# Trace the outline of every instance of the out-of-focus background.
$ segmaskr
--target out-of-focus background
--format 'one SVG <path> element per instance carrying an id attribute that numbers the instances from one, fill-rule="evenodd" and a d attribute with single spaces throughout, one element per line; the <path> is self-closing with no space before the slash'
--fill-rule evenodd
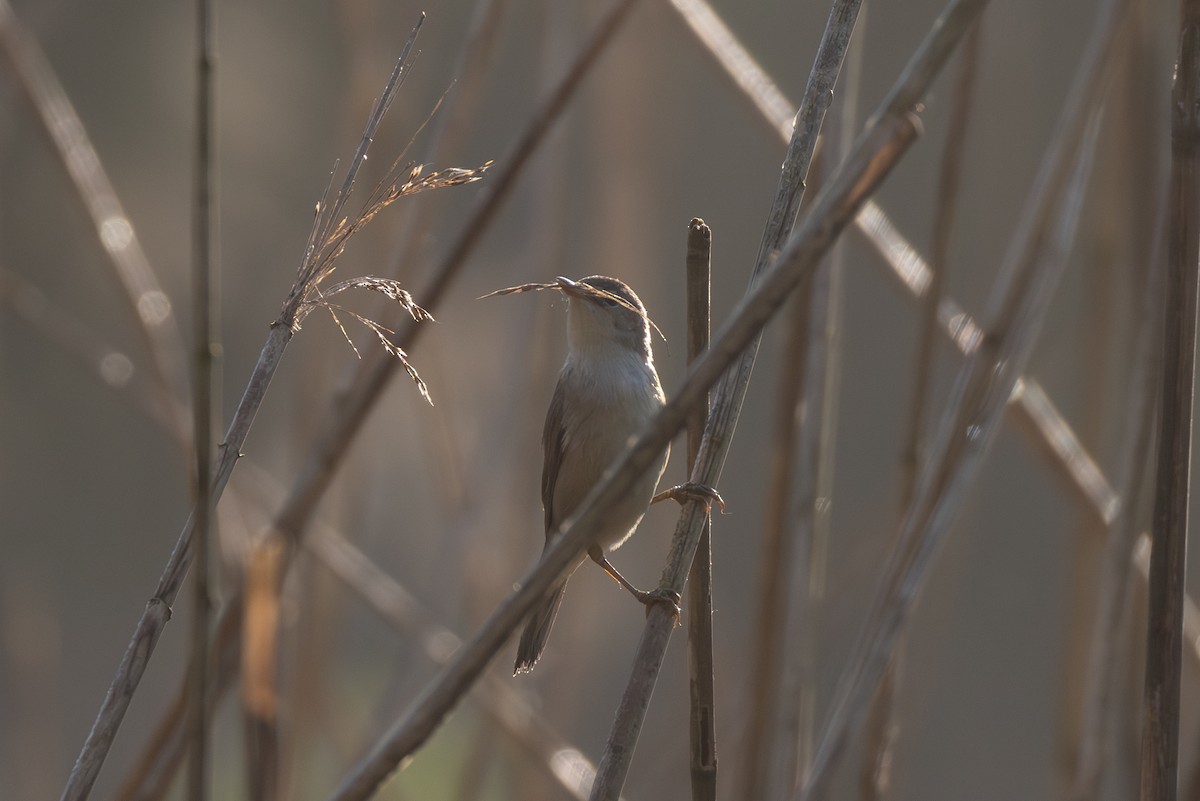
<path id="1" fill-rule="evenodd" d="M 431 390 L 431 407 L 401 374 L 376 404 L 322 501 L 309 537 L 331 527 L 420 602 L 419 625 L 398 630 L 306 551 L 286 582 L 280 669 L 283 788 L 286 798 L 321 799 L 436 674 L 435 655 L 472 633 L 541 552 L 540 429 L 564 349 L 565 302 L 550 293 L 475 299 L 510 284 L 605 272 L 630 282 L 668 338 L 655 352 L 668 396 L 684 376 L 683 257 L 688 219 L 701 216 L 714 230 L 714 316 L 717 326 L 745 291 L 786 144 L 727 77 L 670 3 L 639 3 L 530 160 L 409 355 Z M 138 618 L 190 510 L 188 455 L 144 409 L 152 359 L 131 304 L 15 68 L 19 44 L 7 32 L 0 67 L 0 790 L 7 800 L 57 797 Z M 608 9 L 604 3 L 263 2 L 218 4 L 217 82 L 222 432 L 295 276 L 317 201 L 338 158 L 345 165 L 419 11 L 428 10 L 415 65 L 374 143 L 363 190 L 402 152 L 438 167 L 497 163 L 482 182 L 401 199 L 350 243 L 337 276 L 392 275 L 420 294 L 540 105 Z M 926 583 L 902 649 L 888 798 L 1060 798 L 1073 783 L 1082 738 L 1081 707 L 1105 526 L 1031 434 L 1009 421 L 1003 428 Z M 1071 259 L 1029 367 L 1114 487 L 1127 475 L 1140 295 L 1163 187 L 1176 13 L 1157 4 L 1145 4 L 1118 61 Z M 23 27 L 74 104 L 181 331 L 188 332 L 194 77 L 191 8 L 185 4 L 13 0 L 0 28 Z M 816 730 L 870 603 L 900 517 L 921 308 L 856 229 L 840 248 L 834 437 L 821 595 L 806 623 Z M 468 699 L 380 797 L 399 799 L 569 799 L 553 772 L 599 760 L 643 624 L 642 610 L 589 564 L 575 574 L 544 660 L 533 675 L 510 679 L 511 644 L 492 670 L 532 711 L 549 747 L 499 726 L 483 701 Z M 982 318 L 1101 3 L 1021 1 L 991 4 L 979 39 L 944 291 Z M 742 798 L 761 594 L 762 549 L 778 435 L 780 384 L 802 367 L 786 349 L 790 322 L 769 327 L 719 488 L 729 507 L 713 533 L 715 655 L 721 798 Z M 359 360 L 328 315 L 313 313 L 291 344 L 249 438 L 221 514 L 221 598 L 241 581 L 244 555 L 304 468 Z M 943 7 L 936 0 L 865 4 L 829 122 L 859 131 Z M 938 184 L 962 61 L 956 56 L 936 82 L 921 114 L 924 134 L 876 197 L 900 233 L 927 259 L 933 246 Z M 683 629 L 676 630 L 624 792 L 630 800 L 688 798 L 687 672 Z M 826 3 L 716 2 L 712 7 L 796 107 L 828 12 Z M 177 690 L 185 669 L 190 590 L 184 590 L 92 797 L 113 798 Z M 1108 711 L 1112 725 L 1101 798 L 1126 797 L 1134 786 L 1143 586 L 1135 579 Z M 677 513 L 657 506 L 613 561 L 639 586 L 657 583 Z M 221 703 L 215 722 L 214 797 L 247 797 L 237 693 Z M 939 338 L 926 418 L 940 420 L 960 356 Z M 1196 662 L 1185 653 L 1182 778 L 1193 775 Z M 856 794 L 865 740 L 857 729 L 835 785 L 840 798 Z M 376 320 L 390 314 L 366 294 L 344 302 Z M 344 319 L 363 355 L 378 347 L 371 333 Z M 663 480 L 684 480 L 681 443 Z M 130 241 L 118 214 L 108 244 Z M 796 531 L 797 502 L 784 498 L 789 532 Z M 164 306 L 148 297 L 140 311 L 161 317 Z"/>

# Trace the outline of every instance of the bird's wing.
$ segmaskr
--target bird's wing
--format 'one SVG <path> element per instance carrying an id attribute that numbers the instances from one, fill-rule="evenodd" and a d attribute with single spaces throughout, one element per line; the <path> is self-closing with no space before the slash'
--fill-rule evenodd
<path id="1" fill-rule="evenodd" d="M 555 527 L 556 519 L 554 513 L 554 497 L 565 445 L 565 431 L 563 423 L 563 411 L 566 398 L 561 379 L 555 389 L 547 415 L 543 435 L 544 462 L 542 476 L 542 500 L 544 508 L 545 534 L 548 540 Z"/>

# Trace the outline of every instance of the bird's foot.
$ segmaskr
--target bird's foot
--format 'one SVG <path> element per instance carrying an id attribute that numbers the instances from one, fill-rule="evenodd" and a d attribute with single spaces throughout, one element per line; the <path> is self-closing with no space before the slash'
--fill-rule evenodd
<path id="1" fill-rule="evenodd" d="M 708 485 L 695 482 L 688 482 L 671 487 L 657 494 L 652 498 L 651 503 L 657 503 L 664 500 L 673 499 L 682 505 L 689 500 L 698 500 L 704 503 L 707 513 L 711 514 L 711 509 L 714 502 L 720 507 L 721 513 L 725 514 L 725 502 L 716 489 Z"/>
<path id="2" fill-rule="evenodd" d="M 647 617 L 654 605 L 661 604 L 666 605 L 673 615 L 674 621 L 674 626 L 678 627 L 681 623 L 681 595 L 671 589 L 660 588 L 649 592 L 639 591 L 636 596 L 638 600 L 646 606 Z"/>

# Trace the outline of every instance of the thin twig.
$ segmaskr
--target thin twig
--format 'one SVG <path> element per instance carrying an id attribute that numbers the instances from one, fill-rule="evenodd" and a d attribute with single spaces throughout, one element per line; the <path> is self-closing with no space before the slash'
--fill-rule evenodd
<path id="1" fill-rule="evenodd" d="M 1015 383 L 1028 360 L 1071 245 L 1094 150 L 1099 104 L 1123 13 L 1129 6 L 1113 0 L 1101 12 L 1030 196 L 1000 272 L 989 329 L 959 375 L 931 453 L 918 482 L 914 502 L 906 514 L 866 624 L 836 690 L 814 767 L 800 790 L 800 799 L 826 798 L 834 764 L 844 749 L 850 728 L 860 720 L 886 666 L 897 637 L 906 622 L 929 567 L 992 442 Z"/>
<path id="2" fill-rule="evenodd" d="M 1174 801 L 1177 791 L 1180 682 L 1184 587 L 1194 386 L 1198 270 L 1200 266 L 1200 30 L 1200 0 L 1182 0 L 1179 45 L 1171 102 L 1172 154 L 1168 214 L 1168 240 L 1162 388 L 1160 392 L 1159 443 L 1150 571 L 1145 688 L 1142 710 L 1141 801 Z"/>
<path id="3" fill-rule="evenodd" d="M 137 624 L 117 671 L 69 777 L 61 801 L 82 801 L 88 797 L 161 634 L 170 618 L 170 611 L 192 559 L 192 537 L 196 520 L 193 514 L 184 526 L 157 586 Z M 252 423 L 295 330 L 294 324 L 307 288 L 297 284 L 289 295 L 279 317 L 273 325 L 221 446 L 212 481 L 212 504 L 216 503 L 225 489 Z M 417 33 L 416 27 L 407 42 L 399 63 L 404 65 Z M 380 105 L 390 102 L 390 98 L 383 96 Z"/>
<path id="4" fill-rule="evenodd" d="M 189 674 L 191 689 L 189 704 L 190 754 L 187 793 L 188 801 L 206 801 L 209 795 L 208 703 L 209 631 L 212 601 L 210 593 L 210 556 L 216 530 L 212 488 L 212 431 L 215 384 L 215 354 L 219 346 L 212 320 L 219 317 L 215 288 L 217 275 L 212 252 L 215 167 L 213 149 L 213 9 L 211 0 L 196 0 L 197 73 L 192 282 L 193 300 L 193 338 L 194 358 L 192 364 L 193 463 L 195 524 L 195 565 Z"/>
<path id="5" fill-rule="evenodd" d="M 717 752 L 716 745 L 712 611 L 712 588 L 711 515 L 703 524 L 688 582 L 688 653 L 690 705 L 691 788 L 693 801 L 715 801 L 717 785 Z M 688 227 L 686 266 L 687 322 L 687 344 L 689 365 L 708 348 L 711 326 L 711 229 L 700 218 L 693 218 Z M 703 437 L 708 400 L 706 396 L 704 404 L 696 409 L 687 425 L 688 472 L 694 468 Z"/>

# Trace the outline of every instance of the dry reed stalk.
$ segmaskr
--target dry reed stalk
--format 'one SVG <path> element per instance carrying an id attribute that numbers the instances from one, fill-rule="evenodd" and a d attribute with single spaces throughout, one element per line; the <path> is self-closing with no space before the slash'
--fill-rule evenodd
<path id="1" fill-rule="evenodd" d="M 213 9 L 211 0 L 196 0 L 196 126 L 192 246 L 193 339 L 192 382 L 193 453 L 194 565 L 189 676 L 190 685 L 189 722 L 190 749 L 187 794 L 189 801 L 205 801 L 209 797 L 210 767 L 208 699 L 209 631 L 213 600 L 210 593 L 211 553 L 216 537 L 216 518 L 213 500 L 212 434 L 217 377 L 216 354 L 220 348 L 218 328 L 213 324 L 219 317 L 216 264 L 213 255 L 215 198 L 214 131 Z"/>
<path id="2" fill-rule="evenodd" d="M 712 522 L 709 515 L 703 524 L 689 576 L 687 601 L 688 617 L 688 657 L 690 712 L 689 716 L 691 787 L 692 801 L 715 801 L 717 789 L 716 704 L 715 700 L 712 615 L 712 557 L 711 544 Z M 688 229 L 686 259 L 687 337 L 688 364 L 694 362 L 708 347 L 711 331 L 711 261 L 712 231 L 700 218 L 692 218 Z M 689 474 L 694 468 L 703 438 L 708 402 L 707 396 L 703 405 L 696 409 L 687 424 L 687 453 Z"/>
<path id="3" fill-rule="evenodd" d="M 1200 0 L 1182 0 L 1179 45 L 1171 101 L 1171 167 L 1169 192 L 1163 361 L 1150 573 L 1145 688 L 1142 710 L 1141 801 L 1174 801 L 1177 793 L 1180 683 L 1195 361 L 1198 269 L 1200 262 L 1200 116 Z"/>
<path id="4" fill-rule="evenodd" d="M 1094 150 L 1100 105 L 1113 50 L 1127 5 L 1116 1 L 1106 4 L 1094 28 L 1060 118 L 1001 269 L 992 303 L 991 323 L 958 378 L 931 453 L 918 482 L 916 496 L 901 525 L 896 548 L 886 566 L 880 588 L 835 695 L 816 761 L 798 796 L 805 799 L 826 798 L 834 764 L 843 752 L 850 728 L 860 720 L 884 671 L 899 632 L 903 629 L 925 575 L 988 451 L 1016 382 L 1028 360 L 1071 245 Z"/>

